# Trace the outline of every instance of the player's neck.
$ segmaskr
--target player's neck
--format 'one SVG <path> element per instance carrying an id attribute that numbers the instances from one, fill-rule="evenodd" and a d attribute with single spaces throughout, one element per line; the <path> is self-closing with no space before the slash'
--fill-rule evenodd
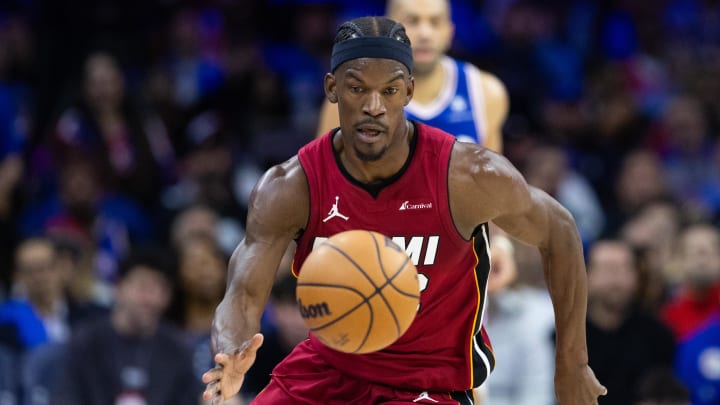
<path id="1" fill-rule="evenodd" d="M 380 160 L 371 162 L 362 161 L 354 155 L 352 151 L 346 150 L 341 146 L 339 153 L 340 161 L 344 168 L 351 177 L 362 183 L 369 184 L 378 183 L 390 178 L 399 172 L 403 167 L 409 157 L 410 149 L 410 143 L 414 136 L 414 126 L 409 122 L 405 120 L 405 127 L 401 130 L 405 132 L 404 136 L 398 136 L 386 153 Z"/>
<path id="2" fill-rule="evenodd" d="M 434 67 L 427 71 L 417 71 L 414 73 L 415 85 L 413 100 L 417 103 L 424 105 L 430 104 L 437 98 L 447 79 L 447 75 L 443 63 L 437 62 Z"/>

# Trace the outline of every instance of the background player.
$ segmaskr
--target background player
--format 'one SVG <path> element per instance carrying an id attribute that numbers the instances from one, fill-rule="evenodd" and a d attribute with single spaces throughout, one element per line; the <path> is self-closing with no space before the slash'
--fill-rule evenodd
<path id="1" fill-rule="evenodd" d="M 407 121 L 403 109 L 413 97 L 412 53 L 403 28 L 390 19 L 367 17 L 344 23 L 336 35 L 331 73 L 325 76 L 326 97 L 339 104 L 341 129 L 304 147 L 297 156 L 269 170 L 257 185 L 251 197 L 246 236 L 232 256 L 227 292 L 214 317 L 213 345 L 218 366 L 205 374 L 205 398 L 229 398 L 237 393 L 263 339 L 259 332 L 260 320 L 281 258 L 291 240 L 299 242 L 294 265 L 299 269 L 317 237 L 326 237 L 346 229 L 364 228 L 392 235 L 438 235 L 442 240 L 432 259 L 421 262 L 417 269 L 429 279 L 421 296 L 422 308 L 407 334 L 386 350 L 362 356 L 335 352 L 312 338 L 301 343 L 275 370 L 271 384 L 257 397 L 258 403 L 323 403 L 363 398 L 363 402 L 423 403 L 429 397 L 438 404 L 473 403 L 469 390 L 483 382 L 495 362 L 480 328 L 489 265 L 487 223 L 492 220 L 513 236 L 540 248 L 546 267 L 545 272 L 556 314 L 557 346 L 555 383 L 559 405 L 597 404 L 597 396 L 605 393 L 586 362 L 585 323 L 587 291 L 582 246 L 573 219 L 567 211 L 545 193 L 527 185 L 518 171 L 501 156 L 471 143 L 456 142 L 452 136 L 437 129 Z M 410 195 L 430 202 L 431 212 L 414 213 L 421 221 L 400 217 L 392 202 Z M 322 221 L 327 212 L 326 202 L 338 195 L 348 220 Z M 438 329 L 437 319 L 449 319 Z"/>
<path id="2" fill-rule="evenodd" d="M 388 16 L 404 25 L 413 47 L 415 90 L 414 96 L 405 109 L 408 118 L 441 128 L 462 140 L 480 144 L 500 154 L 503 146 L 501 129 L 508 112 L 508 96 L 504 86 L 497 77 L 476 67 L 472 64 L 454 59 L 445 54 L 451 47 L 454 31 L 450 6 L 448 0 L 388 0 L 386 12 Z M 336 106 L 326 100 L 321 110 L 318 137 L 339 125 Z"/>

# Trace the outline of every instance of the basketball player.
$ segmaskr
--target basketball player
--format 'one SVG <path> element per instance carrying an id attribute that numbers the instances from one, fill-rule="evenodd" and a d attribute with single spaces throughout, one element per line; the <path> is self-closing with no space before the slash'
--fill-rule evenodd
<path id="1" fill-rule="evenodd" d="M 437 238 L 437 249 L 427 249 L 427 242 L 416 266 L 424 281 L 420 309 L 412 325 L 399 340 L 382 351 L 361 355 L 341 353 L 324 345 L 312 334 L 274 369 L 270 383 L 256 398 L 254 404 L 473 404 L 472 390 L 485 380 L 496 362 L 481 326 L 489 265 L 487 224 L 491 220 L 515 238 L 539 247 L 546 264 L 545 273 L 556 315 L 556 392 L 559 405 L 597 404 L 597 397 L 606 391 L 588 366 L 585 327 L 587 288 L 581 242 L 572 216 L 547 194 L 526 184 L 519 172 L 502 156 L 471 143 L 457 142 L 455 137 L 434 127 L 407 120 L 404 111 L 414 94 L 412 49 L 402 25 L 384 17 L 364 17 L 344 23 L 337 32 L 331 60 L 331 69 L 323 81 L 327 98 L 338 103 L 341 126 L 300 149 L 299 154 L 267 171 L 258 183 L 250 198 L 246 236 L 233 253 L 226 295 L 218 307 L 213 324 L 212 341 L 217 366 L 204 374 L 204 398 L 219 401 L 235 396 L 261 345 L 260 321 L 279 263 L 290 241 L 297 241 L 293 270 L 297 272 L 317 240 L 348 229 L 368 229 L 399 238 Z M 420 208 L 400 210 L 406 200 Z"/>
<path id="2" fill-rule="evenodd" d="M 459 140 L 477 143 L 501 154 L 503 147 L 501 128 L 508 114 L 508 96 L 504 86 L 498 78 L 491 74 L 480 70 L 472 64 L 451 58 L 446 53 L 451 47 L 454 31 L 449 0 L 388 0 L 386 6 L 386 16 L 403 24 L 412 43 L 414 64 L 415 89 L 413 98 L 405 108 L 407 118 L 437 127 L 456 136 Z M 512 242 L 495 227 L 491 225 L 492 243 L 492 268 L 510 268 L 515 266 Z M 337 105 L 326 99 L 321 110 L 318 137 L 328 131 L 339 126 Z"/>
<path id="3" fill-rule="evenodd" d="M 480 70 L 472 64 L 451 58 L 445 54 L 450 48 L 454 32 L 448 0 L 388 0 L 386 12 L 387 16 L 403 24 L 413 45 L 415 89 L 414 97 L 405 108 L 407 118 L 440 128 L 461 140 L 480 144 L 500 154 L 503 146 L 501 128 L 508 114 L 508 97 L 504 85 L 494 75 Z M 318 136 L 322 136 L 328 131 L 339 126 L 337 107 L 327 100 L 321 109 Z"/>

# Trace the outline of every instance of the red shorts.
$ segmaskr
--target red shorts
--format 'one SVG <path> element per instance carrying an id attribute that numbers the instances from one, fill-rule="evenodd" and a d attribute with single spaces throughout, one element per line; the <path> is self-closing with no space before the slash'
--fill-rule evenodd
<path id="1" fill-rule="evenodd" d="M 398 389 L 352 378 L 341 373 L 326 363 L 313 349 L 307 340 L 298 345 L 288 357 L 274 368 L 269 385 L 253 400 L 252 405 L 342 405 L 353 404 L 370 405 L 377 404 L 390 405 L 413 404 L 458 405 L 470 405 L 474 404 L 472 391 L 462 392 L 427 392 Z"/>

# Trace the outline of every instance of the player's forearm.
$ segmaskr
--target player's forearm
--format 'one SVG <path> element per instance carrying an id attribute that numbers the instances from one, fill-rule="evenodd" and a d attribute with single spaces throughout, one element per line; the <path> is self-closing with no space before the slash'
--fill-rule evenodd
<path id="1" fill-rule="evenodd" d="M 251 302 L 245 298 L 244 294 L 236 292 L 234 293 L 228 292 L 223 300 L 217 308 L 212 327 L 213 353 L 222 352 L 233 352 L 237 350 L 255 334 L 260 331 L 260 322 L 262 311 L 258 305 Z"/>
<path id="2" fill-rule="evenodd" d="M 257 267 L 251 263 L 253 257 L 258 256 L 247 253 L 251 250 L 242 247 L 238 247 L 230 260 L 228 268 L 228 283 L 225 296 L 216 310 L 212 331 L 214 351 L 235 350 L 240 345 L 246 342 L 256 333 L 260 332 L 260 322 L 274 278 L 274 273 Z M 249 272 L 250 267 L 255 270 Z"/>
<path id="3" fill-rule="evenodd" d="M 544 262 L 545 276 L 549 292 L 553 302 L 556 327 L 556 362 L 570 366 L 579 365 L 586 365 L 588 360 L 586 338 L 587 279 L 582 251 L 582 244 L 573 219 L 567 211 L 563 209 L 555 213 L 563 219 L 556 223 L 555 229 L 551 230 L 552 240 L 548 245 L 541 248 Z"/>

